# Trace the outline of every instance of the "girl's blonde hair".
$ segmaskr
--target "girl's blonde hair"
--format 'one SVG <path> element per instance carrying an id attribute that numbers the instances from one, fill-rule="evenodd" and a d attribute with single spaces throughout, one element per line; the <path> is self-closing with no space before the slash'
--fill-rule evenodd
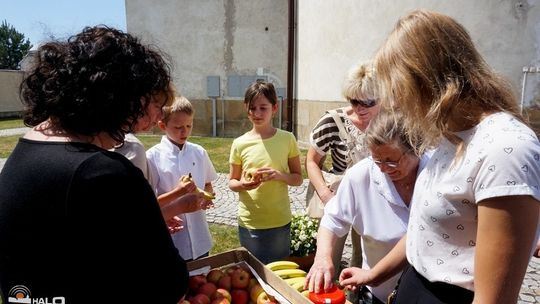
<path id="1" fill-rule="evenodd" d="M 466 29 L 451 17 L 427 10 L 416 10 L 399 20 L 394 29 L 376 55 L 375 62 L 381 99 L 400 109 L 404 114 L 407 133 L 412 140 L 422 138 L 421 151 L 438 143 L 443 136 L 458 146 L 458 158 L 462 151 L 462 140 L 451 132 L 475 127 L 485 114 L 503 111 L 522 119 L 516 99 L 508 82 L 496 74 L 484 60 L 475 47 Z"/>

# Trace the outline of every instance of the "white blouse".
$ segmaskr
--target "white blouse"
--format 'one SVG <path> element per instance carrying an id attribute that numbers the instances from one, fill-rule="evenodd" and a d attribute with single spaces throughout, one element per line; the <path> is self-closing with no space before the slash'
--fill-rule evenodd
<path id="1" fill-rule="evenodd" d="M 540 200 L 540 145 L 533 131 L 509 114 L 497 113 L 487 117 L 474 128 L 463 132 L 456 133 L 464 142 L 466 150 L 461 159 L 452 164 L 457 148 L 446 140 L 436 149 L 429 163 L 418 177 L 413 198 L 407 236 L 406 252 L 408 260 L 420 274 L 430 281 L 446 282 L 474 291 L 474 259 L 478 219 L 477 203 L 488 198 L 515 195 L 530 195 L 536 199 Z"/>
<path id="2" fill-rule="evenodd" d="M 405 204 L 388 176 L 382 173 L 380 169 L 370 158 L 366 158 L 347 170 L 335 196 L 326 204 L 324 215 L 321 221 L 321 226 L 331 231 L 340 237 L 344 236 L 349 230 L 351 226 L 361 235 L 362 241 L 363 269 L 370 269 L 393 248 L 406 232 L 409 215 L 409 209 Z M 384 301 L 396 285 L 399 275 L 397 275 L 376 287 L 368 287 L 376 297 Z M 421 158 L 418 171 L 420 172 L 430 158 L 426 155 Z"/>

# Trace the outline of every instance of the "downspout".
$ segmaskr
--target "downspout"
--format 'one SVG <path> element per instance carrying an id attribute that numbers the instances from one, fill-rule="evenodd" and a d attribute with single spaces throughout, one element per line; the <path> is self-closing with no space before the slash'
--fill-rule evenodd
<path id="1" fill-rule="evenodd" d="M 295 29 L 296 25 L 295 14 L 295 4 L 296 6 L 295 0 L 289 0 L 288 9 L 288 49 L 287 72 L 287 95 L 286 120 L 286 130 L 292 132 L 296 135 L 295 129 L 296 122 L 293 116 L 294 112 L 294 69 L 295 61 L 294 63 L 295 55 Z"/>

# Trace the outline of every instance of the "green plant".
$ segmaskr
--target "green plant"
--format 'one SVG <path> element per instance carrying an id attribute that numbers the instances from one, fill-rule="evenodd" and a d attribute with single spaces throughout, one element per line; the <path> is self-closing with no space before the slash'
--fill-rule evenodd
<path id="1" fill-rule="evenodd" d="M 319 226 L 319 220 L 311 218 L 305 214 L 294 214 L 291 223 L 291 241 L 290 250 L 292 256 L 306 256 L 316 251 L 316 243 L 317 233 Z"/>

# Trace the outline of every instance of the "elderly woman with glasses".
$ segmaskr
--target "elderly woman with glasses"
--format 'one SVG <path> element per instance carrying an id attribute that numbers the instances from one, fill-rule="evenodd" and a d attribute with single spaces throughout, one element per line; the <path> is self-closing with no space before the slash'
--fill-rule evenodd
<path id="1" fill-rule="evenodd" d="M 350 72 L 345 80 L 342 93 L 351 104 L 348 106 L 329 111 L 324 114 L 312 130 L 310 136 L 310 145 L 306 158 L 306 169 L 310 182 L 323 203 L 326 204 L 335 194 L 329 182 L 324 179 L 322 168 L 326 155 L 330 154 L 332 163 L 329 173 L 341 175 L 356 162 L 364 158 L 368 155 L 364 142 L 365 131 L 370 121 L 379 112 L 379 106 L 375 97 L 375 85 L 373 69 L 371 63 L 356 65 Z M 353 257 L 350 262 L 349 266 L 361 266 L 361 248 L 359 235 L 352 230 Z M 333 245 L 333 264 L 339 267 L 347 234 L 345 234 Z M 337 123 L 340 123 L 352 139 L 352 143 L 346 144 L 347 140 L 340 135 L 340 130 Z M 331 111 L 335 111 L 334 115 L 339 121 L 332 116 Z"/>
<path id="2" fill-rule="evenodd" d="M 337 265 L 333 264 L 331 249 L 339 238 L 346 234 L 351 226 L 361 235 L 363 263 L 362 268 L 369 269 L 390 251 L 406 232 L 409 215 L 409 207 L 417 175 L 423 168 L 429 157 L 425 154 L 419 157 L 414 154 L 415 149 L 408 140 L 403 128 L 403 117 L 399 112 L 381 111 L 371 122 L 365 133 L 365 143 L 371 155 L 347 170 L 335 196 L 326 204 L 317 239 L 317 250 L 314 263 L 308 274 L 306 284 L 310 291 L 319 292 L 329 289 L 333 284 L 332 280 Z M 396 285 L 399 275 L 395 276 L 376 287 L 365 287 L 360 292 L 360 298 L 366 303 L 383 303 Z"/>

